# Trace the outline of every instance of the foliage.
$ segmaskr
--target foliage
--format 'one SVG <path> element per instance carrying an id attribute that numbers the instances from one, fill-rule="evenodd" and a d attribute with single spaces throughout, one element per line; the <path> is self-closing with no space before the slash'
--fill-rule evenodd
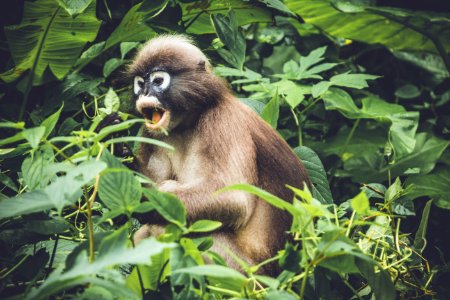
<path id="1" fill-rule="evenodd" d="M 449 75 L 450 27 L 448 14 L 413 10 L 408 7 L 380 7 L 373 1 L 310 0 L 212 1 L 169 0 L 151 1 L 38 0 L 17 2 L 1 35 L 2 67 L 0 93 L 0 248 L 0 294 L 2 298 L 21 299 L 74 298 L 91 299 L 162 299 L 238 298 L 277 299 L 386 299 L 419 297 L 449 298 L 449 287 L 442 284 L 448 272 L 448 226 L 441 225 L 449 218 L 449 142 L 450 118 L 444 112 L 449 109 L 450 97 Z M 176 151 L 173 147 L 156 140 L 138 136 L 142 119 L 135 117 L 130 97 L 130 84 L 122 79 L 127 64 L 141 44 L 155 35 L 168 32 L 190 33 L 211 59 L 216 73 L 229 81 L 239 100 L 247 104 L 283 136 L 306 166 L 313 184 L 311 191 L 292 188 L 295 199 L 281 199 L 252 185 L 235 185 L 222 190 L 240 189 L 292 214 L 291 239 L 275 257 L 256 266 L 250 266 L 235 256 L 243 272 L 228 268 L 221 257 L 210 250 L 213 241 L 207 234 L 220 228 L 221 222 L 203 219 L 189 225 L 183 203 L 173 195 L 160 192 L 148 178 L 129 169 L 130 157 L 115 157 L 117 147 L 135 148 L 138 143 L 148 143 Z M 133 246 L 132 235 L 139 226 L 138 216 L 153 211 L 168 221 L 164 234 Z M 281 267 L 281 273 L 274 278 L 257 273 L 260 266 L 274 261 Z M 104 127 L 100 123 L 112 113 L 118 113 L 125 122 Z"/>

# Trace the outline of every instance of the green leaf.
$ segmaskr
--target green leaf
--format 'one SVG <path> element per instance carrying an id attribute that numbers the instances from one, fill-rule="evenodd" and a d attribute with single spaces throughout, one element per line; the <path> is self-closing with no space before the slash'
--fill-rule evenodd
<path id="1" fill-rule="evenodd" d="M 354 211 L 358 214 L 362 216 L 367 214 L 370 208 L 370 205 L 369 200 L 365 192 L 361 191 L 358 195 L 351 199 L 351 206 Z"/>
<path id="2" fill-rule="evenodd" d="M 122 42 L 121 44 L 120 42 L 120 46 L 121 58 L 122 60 L 126 58 L 124 57 L 132 50 L 136 48 L 139 44 L 138 42 Z"/>
<path id="3" fill-rule="evenodd" d="M 396 299 L 396 294 L 395 289 L 388 272 L 387 272 L 374 262 L 370 262 L 369 260 L 363 259 L 356 257 L 355 262 L 358 268 L 361 273 L 367 280 L 371 288 L 374 293 L 376 299 L 391 300 Z"/>
<path id="4" fill-rule="evenodd" d="M 395 94 L 395 96 L 404 99 L 412 99 L 417 97 L 420 96 L 421 92 L 417 86 L 410 84 L 405 84 L 396 89 Z"/>
<path id="5" fill-rule="evenodd" d="M 241 290 L 247 281 L 247 278 L 236 270 L 224 266 L 216 265 L 202 265 L 200 266 L 193 266 L 191 267 L 178 269 L 173 272 L 175 274 L 181 274 L 183 273 L 193 275 L 206 276 L 210 280 L 225 287 L 231 288 L 232 290 L 239 291 Z"/>
<path id="6" fill-rule="evenodd" d="M 355 256 L 362 255 L 354 242 L 347 237 L 339 230 L 332 230 L 324 233 L 316 249 L 326 258 L 318 264 L 321 266 L 339 273 L 357 273 L 358 271 L 355 261 Z"/>
<path id="7" fill-rule="evenodd" d="M 121 59 L 117 58 L 110 58 L 105 64 L 103 68 L 103 76 L 106 78 L 113 72 L 118 68 L 125 63 L 125 61 Z"/>
<path id="8" fill-rule="evenodd" d="M 74 203 L 82 193 L 81 187 L 91 182 L 107 165 L 103 161 L 88 160 L 67 171 L 66 175 L 59 177 L 46 187 L 45 191 L 53 203 L 54 208 L 60 213 L 63 207 L 66 205 Z"/>
<path id="9" fill-rule="evenodd" d="M 188 231 L 191 232 L 208 232 L 213 231 L 221 227 L 222 225 L 222 223 L 217 221 L 205 220 L 198 220 L 188 228 Z"/>
<path id="10" fill-rule="evenodd" d="M 161 253 L 167 248 L 172 248 L 174 244 L 162 243 L 157 241 L 153 238 L 145 239 L 134 248 L 129 248 L 128 230 L 127 226 L 123 226 L 108 236 L 103 238 L 99 246 L 99 252 L 94 262 L 89 263 L 87 254 L 85 250 L 79 252 L 72 267 L 64 272 L 57 270 L 51 273 L 50 275 L 39 288 L 31 290 L 30 294 L 28 295 L 27 299 L 46 299 L 57 292 L 84 281 L 93 282 L 96 277 L 95 275 L 100 273 L 110 267 L 125 264 L 137 264 L 152 265 L 151 257 Z M 118 274 L 113 275 L 118 276 Z"/>
<path id="11" fill-rule="evenodd" d="M 25 2 L 24 13 L 21 24 L 17 25 L 7 26 L 5 31 L 11 51 L 15 65 L 16 78 L 27 70 L 32 69 L 33 85 L 38 85 L 42 83 L 44 79 L 44 72 L 48 67 L 57 79 L 62 79 L 68 72 L 79 56 L 83 47 L 86 43 L 94 40 L 99 29 L 100 23 L 96 18 L 95 3 L 91 3 L 83 13 L 74 18 L 64 10 L 60 8 L 55 0 L 40 0 L 32 2 L 29 1 Z"/>
<path id="12" fill-rule="evenodd" d="M 396 8 L 370 7 L 357 6 L 358 10 L 344 10 L 335 4 L 336 1 L 316 0 L 286 0 L 285 3 L 290 10 L 300 15 L 305 22 L 319 27 L 334 37 L 350 39 L 372 44 L 382 44 L 389 48 L 396 50 L 417 50 L 437 52 L 435 45 L 430 37 L 440 40 L 446 52 L 450 51 L 450 40 L 444 38 L 446 32 L 448 35 L 448 28 L 450 21 L 444 17 L 430 13 L 420 12 L 411 12 Z"/>
<path id="13" fill-rule="evenodd" d="M 148 198 L 153 207 L 158 211 L 158 213 L 168 221 L 180 227 L 184 227 L 186 224 L 186 210 L 182 202 L 173 195 L 172 194 L 160 192 L 155 190 L 143 189 L 144 196 Z"/>
<path id="14" fill-rule="evenodd" d="M 132 172 L 123 165 L 118 159 L 111 155 L 109 151 L 105 151 L 101 159 L 108 164 L 108 169 L 104 172 L 102 174 L 100 178 L 98 190 L 99 196 L 103 203 L 112 210 L 120 210 L 123 214 L 127 214 L 140 204 L 142 192 L 140 183 L 134 176 Z"/>
<path id="15" fill-rule="evenodd" d="M 289 9 L 284 3 L 279 0 L 258 0 L 261 2 L 267 5 L 267 7 L 268 7 L 272 8 L 289 15 L 293 16 L 294 14 L 293 12 L 289 10 Z"/>
<path id="16" fill-rule="evenodd" d="M 272 98 L 267 104 L 264 108 L 261 113 L 261 117 L 268 123 L 269 123 L 272 128 L 276 129 L 279 116 L 279 108 L 278 93 L 274 94 Z"/>
<path id="17" fill-rule="evenodd" d="M 414 199 L 420 197 L 429 197 L 433 199 L 433 203 L 439 207 L 445 209 L 450 209 L 450 169 L 443 167 L 439 167 L 431 173 L 427 175 L 414 175 L 409 177 L 404 185 L 408 186 L 412 185 L 412 189 L 408 196 L 409 198 Z"/>
<path id="18" fill-rule="evenodd" d="M 387 123 L 389 127 L 389 140 L 393 145 L 397 159 L 413 151 L 415 145 L 415 141 L 414 137 L 417 129 L 419 116 L 418 112 L 407 112 L 402 106 L 386 102 L 374 96 L 366 97 L 362 99 L 362 108 L 360 109 L 355 105 L 350 95 L 341 89 L 330 89 L 322 96 L 327 110 L 337 110 L 342 113 L 345 117 L 353 119 L 373 119 L 383 124 Z"/>
<path id="19" fill-rule="evenodd" d="M 450 142 L 438 138 L 424 133 L 418 133 L 415 138 L 416 141 L 414 150 L 409 154 L 395 161 L 395 163 L 389 166 L 385 165 L 383 156 L 377 153 L 373 154 L 363 152 L 353 156 L 344 162 L 344 169 L 349 172 L 355 181 L 360 182 L 379 182 L 387 179 L 388 168 L 393 178 L 403 175 L 408 169 L 417 168 L 422 175 L 429 173 L 434 167 L 437 161 Z"/>
<path id="20" fill-rule="evenodd" d="M 365 74 L 351 74 L 345 73 L 343 74 L 339 74 L 334 76 L 330 78 L 330 81 L 331 85 L 338 86 L 360 89 L 368 87 L 367 80 L 372 80 L 380 77 L 378 76 L 371 75 Z"/>
<path id="21" fill-rule="evenodd" d="M 134 136 L 128 136 L 130 137 L 125 137 L 113 138 L 106 141 L 105 140 L 105 145 L 113 144 L 116 143 L 131 142 L 146 143 L 154 145 L 174 151 L 175 149 L 174 147 L 159 140 L 155 139 L 138 136 L 132 137 Z"/>
<path id="22" fill-rule="evenodd" d="M 326 174 L 325 170 L 321 161 L 317 154 L 313 150 L 309 148 L 304 146 L 299 146 L 301 147 L 296 147 L 293 151 L 301 160 L 303 164 L 307 170 L 309 176 L 313 184 L 313 194 L 314 198 L 318 200 L 324 204 L 329 204 L 333 203 L 333 200 Z"/>
<path id="23" fill-rule="evenodd" d="M 152 256 L 152 264 L 148 266 L 146 265 L 140 265 L 133 268 L 133 270 L 126 280 L 126 286 L 133 290 L 134 292 L 142 297 L 141 292 L 140 277 L 145 289 L 152 290 L 156 290 L 158 286 L 160 278 L 164 278 L 170 272 L 169 268 L 165 268 L 167 262 L 169 258 L 169 251 L 164 251 L 160 253 Z M 160 273 L 162 276 L 159 278 Z"/>
<path id="24" fill-rule="evenodd" d="M 23 162 L 21 168 L 23 178 L 24 182 L 27 186 L 27 190 L 30 191 L 37 189 L 46 187 L 52 177 L 55 176 L 55 173 L 48 173 L 47 168 L 53 163 L 54 159 L 54 154 L 52 150 L 44 147 L 36 151 L 35 151 L 33 155 L 26 158 Z"/>
<path id="25" fill-rule="evenodd" d="M 105 108 L 110 111 L 110 113 L 118 111 L 120 106 L 120 100 L 118 96 L 115 91 L 111 88 L 109 88 L 107 93 L 106 94 L 104 101 Z"/>
<path id="26" fill-rule="evenodd" d="M 37 148 L 41 140 L 44 136 L 46 131 L 46 129 L 43 125 L 38 127 L 27 129 L 22 131 L 23 136 L 30 144 L 33 149 Z"/>
<path id="27" fill-rule="evenodd" d="M 77 67 L 84 65 L 88 63 L 96 57 L 100 55 L 103 51 L 105 47 L 106 41 L 101 41 L 103 42 L 96 43 L 92 45 L 86 50 L 82 53 L 80 57 L 75 64 L 76 68 Z"/>
<path id="28" fill-rule="evenodd" d="M 56 124 L 59 119 L 60 115 L 64 105 L 62 105 L 59 110 L 45 119 L 41 124 L 41 126 L 45 127 L 45 131 L 44 138 L 47 138 L 53 130 L 55 128 Z"/>
<path id="29" fill-rule="evenodd" d="M 54 203 L 50 199 L 47 193 L 41 190 L 35 190 L 35 191 L 24 193 L 12 198 L 7 199 L 0 201 L 0 219 L 16 216 L 23 215 L 46 210 L 54 207 Z"/>
<path id="30" fill-rule="evenodd" d="M 272 98 L 276 94 L 283 96 L 291 108 L 297 107 L 303 100 L 305 94 L 309 93 L 309 90 L 304 87 L 304 86 L 297 84 L 292 81 L 288 80 L 282 80 L 271 84 Z"/>
<path id="31" fill-rule="evenodd" d="M 72 16 L 77 15 L 83 13 L 92 2 L 94 0 L 57 0 L 58 4 L 62 7 Z"/>
<path id="32" fill-rule="evenodd" d="M 0 140 L 0 146 L 8 144 L 17 142 L 25 139 L 25 137 L 23 133 L 23 131 L 21 131 L 10 137 Z"/>
<path id="33" fill-rule="evenodd" d="M 230 11 L 227 15 L 219 14 L 211 15 L 212 21 L 217 34 L 221 41 L 227 46 L 228 50 L 222 49 L 218 49 L 218 53 L 230 64 L 235 67 L 241 70 L 243 69 L 243 65 L 245 58 L 246 44 L 245 39 L 243 35 L 239 30 L 239 26 L 237 21 L 235 11 Z"/>
<path id="34" fill-rule="evenodd" d="M 108 38 L 105 45 L 104 51 L 117 44 L 123 42 L 135 42 L 144 41 L 149 39 L 155 36 L 155 32 L 149 27 L 145 23 L 148 19 L 152 17 L 152 13 L 142 12 L 138 11 L 142 3 L 138 3 L 131 8 L 123 18 L 121 22 L 111 34 Z"/>
<path id="35" fill-rule="evenodd" d="M 321 81 L 312 86 L 311 92 L 313 97 L 316 98 L 320 96 L 326 92 L 332 86 L 330 82 L 328 81 Z"/>
<path id="36" fill-rule="evenodd" d="M 415 250 L 419 252 L 420 253 L 422 253 L 426 246 L 426 236 L 429 217 L 432 200 L 428 200 L 423 210 L 422 215 L 422 216 L 419 227 L 414 238 L 414 243 L 413 243 Z"/>
<path id="37" fill-rule="evenodd" d="M 264 190 L 249 184 L 236 184 L 221 189 L 215 192 L 220 193 L 228 191 L 232 191 L 235 190 L 248 192 L 252 194 L 257 196 L 270 204 L 280 209 L 289 211 L 291 214 L 295 214 L 296 210 L 293 205 L 274 195 Z"/>
<path id="38" fill-rule="evenodd" d="M 180 5 L 182 9 L 182 22 L 185 24 L 191 24 L 187 29 L 187 33 L 192 34 L 199 34 L 214 33 L 215 31 L 211 23 L 211 15 L 219 13 L 223 14 L 227 14 L 231 8 L 235 12 L 237 21 L 239 26 L 259 22 L 271 22 L 271 13 L 269 10 L 262 7 L 256 6 L 252 3 L 239 0 L 217 0 L 204 3 L 200 6 L 189 3 L 183 3 Z"/>

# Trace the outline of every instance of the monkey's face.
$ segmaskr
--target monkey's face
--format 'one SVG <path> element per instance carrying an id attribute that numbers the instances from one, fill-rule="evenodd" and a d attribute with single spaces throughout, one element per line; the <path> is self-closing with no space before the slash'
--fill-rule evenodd
<path id="1" fill-rule="evenodd" d="M 163 104 L 160 99 L 161 99 L 165 91 L 170 87 L 171 77 L 168 72 L 156 70 L 142 76 L 136 75 L 134 78 L 133 89 L 134 93 L 137 97 L 136 106 L 137 111 L 142 114 L 145 119 L 145 124 L 148 129 L 152 131 L 167 131 L 176 124 L 171 124 L 171 112 L 168 106 Z"/>
<path id="2" fill-rule="evenodd" d="M 187 129 L 194 124 L 203 111 L 216 103 L 224 89 L 223 82 L 214 75 L 211 71 L 205 55 L 184 37 L 180 36 L 163 36 L 149 41 L 137 55 L 130 67 L 130 74 L 133 79 L 133 88 L 136 99 L 136 110 L 142 114 L 146 121 L 146 128 L 153 133 Z"/>

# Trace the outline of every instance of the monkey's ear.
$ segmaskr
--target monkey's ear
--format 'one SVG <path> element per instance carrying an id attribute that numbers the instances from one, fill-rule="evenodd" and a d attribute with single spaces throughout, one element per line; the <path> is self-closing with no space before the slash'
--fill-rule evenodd
<path id="1" fill-rule="evenodd" d="M 206 71 L 206 61 L 204 60 L 200 60 L 200 62 L 199 62 L 197 67 L 198 69 L 198 70 L 202 71 Z"/>

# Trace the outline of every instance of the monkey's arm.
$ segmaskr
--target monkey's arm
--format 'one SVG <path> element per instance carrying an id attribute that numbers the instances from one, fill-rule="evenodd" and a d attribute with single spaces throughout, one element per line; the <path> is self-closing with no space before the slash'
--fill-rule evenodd
<path id="1" fill-rule="evenodd" d="M 255 206 L 256 198 L 248 193 L 237 191 L 229 191 L 218 194 L 214 194 L 215 191 L 226 186 L 228 184 L 214 184 L 214 178 L 210 178 L 209 181 L 201 180 L 184 184 L 174 180 L 167 180 L 162 182 L 159 189 L 163 191 L 172 193 L 179 197 L 184 203 L 186 207 L 188 222 L 195 222 L 196 220 L 205 219 L 214 220 L 222 222 L 224 227 L 237 229 L 245 225 L 250 218 Z"/>

